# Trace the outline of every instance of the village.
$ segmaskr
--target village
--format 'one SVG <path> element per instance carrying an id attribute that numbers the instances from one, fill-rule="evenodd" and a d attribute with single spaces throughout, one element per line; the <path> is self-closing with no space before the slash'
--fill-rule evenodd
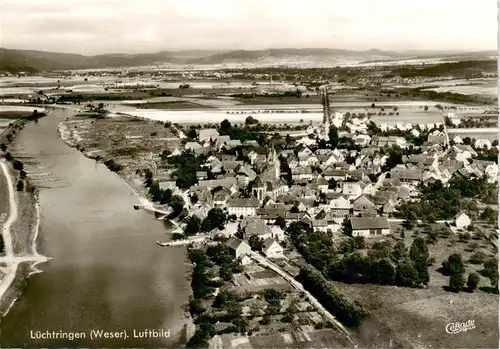
<path id="1" fill-rule="evenodd" d="M 313 346 L 346 346 L 351 339 L 340 319 L 342 315 L 323 304 L 315 290 L 295 281 L 304 266 L 313 265 L 333 281 L 347 281 L 349 272 L 331 272 L 354 254 L 389 262 L 389 279 L 367 276 L 369 283 L 413 287 L 444 287 L 455 292 L 467 289 L 467 274 L 474 274 L 471 283 L 488 293 L 495 292 L 497 280 L 485 265 L 495 258 L 498 238 L 497 215 L 498 142 L 456 136 L 450 139 L 446 124 L 461 122 L 451 113 L 443 112 L 443 123 L 420 125 L 405 124 L 377 125 L 367 115 L 335 112 L 318 125 L 310 124 L 302 135 L 259 132 L 262 128 L 255 116 L 249 116 L 243 124 L 233 125 L 226 119 L 219 125 L 183 125 L 134 118 L 124 115 L 86 119 L 77 117 L 66 121 L 66 136 L 89 157 L 106 160 L 105 164 L 150 200 L 142 206 L 164 222 L 169 229 L 170 240 L 156 242 L 167 249 L 186 245 L 195 268 L 192 285 L 194 294 L 189 307 L 198 329 L 190 342 L 195 347 L 210 342 L 213 347 L 237 347 L 246 343 L 254 347 L 305 342 Z M 420 240 L 425 242 L 425 277 L 413 281 L 403 280 L 401 267 L 410 258 L 407 252 Z M 436 269 L 455 253 L 460 253 L 466 265 L 457 286 Z M 393 258 L 398 249 L 402 256 L 400 260 Z"/>

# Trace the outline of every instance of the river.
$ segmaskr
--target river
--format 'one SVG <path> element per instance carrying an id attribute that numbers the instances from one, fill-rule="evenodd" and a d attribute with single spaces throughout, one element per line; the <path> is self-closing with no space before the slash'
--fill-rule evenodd
<path id="1" fill-rule="evenodd" d="M 37 123 L 29 123 L 17 138 L 18 152 L 36 158 L 36 163 L 27 166 L 28 171 L 50 174 L 40 184 L 41 225 L 38 240 L 38 252 L 54 259 L 36 266 L 44 272 L 30 276 L 28 288 L 0 324 L 0 342 L 2 347 L 162 347 L 175 345 L 174 334 L 180 332 L 184 315 L 182 306 L 188 302 L 189 284 L 186 275 L 188 271 L 185 248 L 165 249 L 157 246 L 154 241 L 167 239 L 163 225 L 146 212 L 132 210 L 138 200 L 127 185 L 102 165 L 84 157 L 80 152 L 65 145 L 58 136 L 57 124 L 72 113 L 68 110 L 56 109 Z M 91 340 L 88 332 L 92 330 L 119 331 L 126 330 L 131 338 L 134 329 L 140 331 L 147 329 L 170 330 L 172 337 L 168 339 L 113 339 Z M 85 332 L 88 338 L 81 340 L 30 340 L 30 331 L 46 331 Z"/>

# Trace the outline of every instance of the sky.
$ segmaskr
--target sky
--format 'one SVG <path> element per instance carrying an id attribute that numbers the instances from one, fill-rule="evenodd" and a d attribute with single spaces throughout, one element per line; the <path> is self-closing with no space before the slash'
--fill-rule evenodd
<path id="1" fill-rule="evenodd" d="M 399 51 L 412 50 L 450 50 L 473 51 L 497 49 L 498 17 L 497 0 L 249 0 L 0 0 L 0 47 L 86 54 L 154 52 L 164 50 L 203 49 L 228 50 L 279 48 L 306 48 L 315 47 L 359 50 L 378 49 Z"/>

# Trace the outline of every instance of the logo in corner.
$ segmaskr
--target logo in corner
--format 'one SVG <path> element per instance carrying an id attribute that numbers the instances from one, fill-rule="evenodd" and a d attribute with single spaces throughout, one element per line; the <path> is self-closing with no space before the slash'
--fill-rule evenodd
<path id="1" fill-rule="evenodd" d="M 466 332 L 470 330 L 475 329 L 475 321 L 473 320 L 469 320 L 466 322 L 461 323 L 459 322 L 451 323 L 447 324 L 445 329 L 447 334 L 458 334 L 462 332 Z"/>

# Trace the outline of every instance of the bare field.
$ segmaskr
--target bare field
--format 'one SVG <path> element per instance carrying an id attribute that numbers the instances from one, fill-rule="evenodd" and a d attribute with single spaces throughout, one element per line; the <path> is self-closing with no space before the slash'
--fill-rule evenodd
<path id="1" fill-rule="evenodd" d="M 496 251 L 489 241 L 471 239 L 466 242 L 459 242 L 457 236 L 452 235 L 447 238 L 439 237 L 437 243 L 428 245 L 430 258 L 434 258 L 435 262 L 429 269 L 430 281 L 427 289 L 408 288 L 392 286 L 349 284 L 334 282 L 337 288 L 346 296 L 361 303 L 369 314 L 357 332 L 357 338 L 361 346 L 369 346 L 375 348 L 394 346 L 404 348 L 448 348 L 452 347 L 475 348 L 496 348 L 499 336 L 498 325 L 498 295 L 487 293 L 478 289 L 471 293 L 466 292 L 454 293 L 446 291 L 443 287 L 448 285 L 449 277 L 442 275 L 438 270 L 444 260 L 454 253 L 461 253 L 466 269 L 465 280 L 470 272 L 477 272 L 482 269 L 482 265 L 476 265 L 469 262 L 470 256 L 477 251 L 482 251 L 489 255 L 494 255 Z M 464 333 L 452 335 L 446 333 L 445 328 L 448 323 L 463 322 L 474 319 L 476 328 Z M 405 232 L 405 245 L 409 248 L 414 238 L 410 232 Z M 490 286 L 490 280 L 481 275 L 478 287 Z M 425 237 L 424 233 L 414 235 Z"/>
<path id="2" fill-rule="evenodd" d="M 452 348 L 496 348 L 498 343 L 498 295 L 489 294 L 479 291 L 472 293 L 452 293 L 444 291 L 441 287 L 429 287 L 429 289 L 416 289 L 374 285 L 351 285 L 335 282 L 336 286 L 348 297 L 361 303 L 369 313 L 368 317 L 364 320 L 357 334 L 357 338 L 361 346 L 366 345 L 373 347 L 388 347 L 391 343 L 397 347 L 406 348 Z M 446 333 L 445 328 L 448 323 L 463 322 L 474 319 L 476 328 L 464 333 L 452 335 Z"/>

